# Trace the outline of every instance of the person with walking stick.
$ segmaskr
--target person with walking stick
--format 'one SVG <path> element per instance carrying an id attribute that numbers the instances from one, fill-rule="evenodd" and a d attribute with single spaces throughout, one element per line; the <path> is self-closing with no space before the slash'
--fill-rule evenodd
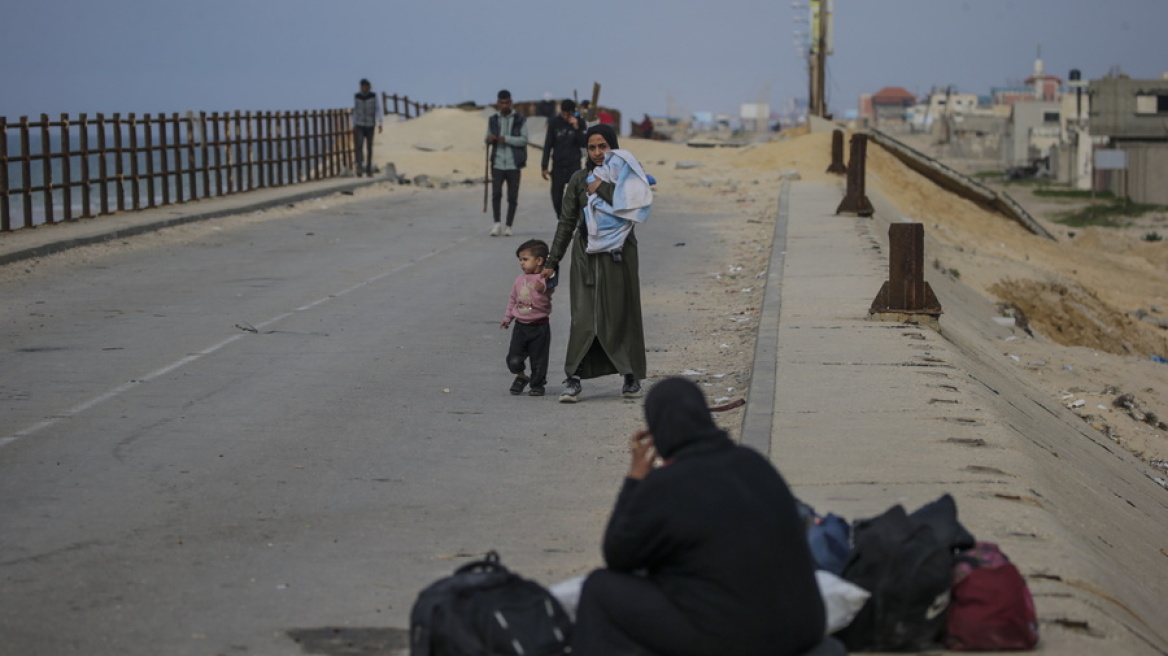
<path id="1" fill-rule="evenodd" d="M 521 169 L 526 165 L 528 136 L 525 118 L 513 111 L 511 93 L 505 89 L 498 92 L 496 105 L 497 113 L 489 118 L 485 141 L 489 148 L 488 159 L 491 166 L 492 196 L 494 224 L 490 232 L 491 236 L 511 236 L 517 204 Z M 501 222 L 502 189 L 505 182 L 507 186 L 507 213 L 505 227 Z"/>

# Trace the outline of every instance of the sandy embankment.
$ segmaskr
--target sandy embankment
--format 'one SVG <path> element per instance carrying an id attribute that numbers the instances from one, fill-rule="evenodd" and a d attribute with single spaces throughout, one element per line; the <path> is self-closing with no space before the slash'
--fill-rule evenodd
<path id="1" fill-rule="evenodd" d="M 1048 204 L 1038 203 L 1030 193 L 1009 190 L 1058 240 L 1041 238 L 997 214 L 937 188 L 884 151 L 870 148 L 869 182 L 910 217 L 924 224 L 931 243 L 927 251 L 930 263 L 978 291 L 988 302 L 1013 305 L 1021 310 L 1020 325 L 1010 340 L 1000 344 L 1000 351 L 1030 383 L 1058 399 L 1107 436 L 1163 473 L 1168 473 L 1168 433 L 1160 418 L 1168 418 L 1168 366 L 1154 361 L 1151 356 L 1168 356 L 1168 331 L 1135 315 L 1141 309 L 1153 317 L 1168 310 L 1168 244 L 1143 239 L 1151 227 L 1168 225 L 1165 215 L 1148 217 L 1132 227 L 1070 229 L 1055 222 Z"/>

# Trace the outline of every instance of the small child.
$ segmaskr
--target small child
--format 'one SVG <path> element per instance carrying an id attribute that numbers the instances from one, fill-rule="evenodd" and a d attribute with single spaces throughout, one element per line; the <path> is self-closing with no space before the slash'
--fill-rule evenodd
<path id="1" fill-rule="evenodd" d="M 508 329 L 513 319 L 516 321 L 506 361 L 510 372 L 517 375 L 510 388 L 511 395 L 520 395 L 530 382 L 530 396 L 544 396 L 550 348 L 550 328 L 551 296 L 557 283 L 556 275 L 546 279 L 541 275 L 549 252 L 548 244 L 540 240 L 528 240 L 519 246 L 516 252 L 522 272 L 515 280 L 501 329 Z M 531 360 L 531 376 L 524 376 L 526 359 Z"/>

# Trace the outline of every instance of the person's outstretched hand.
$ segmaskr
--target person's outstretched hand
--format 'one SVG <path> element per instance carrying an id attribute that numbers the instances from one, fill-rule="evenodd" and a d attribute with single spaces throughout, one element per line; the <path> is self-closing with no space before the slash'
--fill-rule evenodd
<path id="1" fill-rule="evenodd" d="M 652 436 L 647 429 L 634 432 L 631 438 L 631 462 L 628 477 L 635 480 L 641 480 L 652 471 L 656 453 Z"/>

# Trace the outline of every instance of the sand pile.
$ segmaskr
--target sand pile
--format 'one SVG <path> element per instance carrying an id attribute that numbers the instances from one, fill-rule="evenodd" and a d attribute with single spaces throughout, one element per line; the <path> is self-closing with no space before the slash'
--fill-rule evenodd
<path id="1" fill-rule="evenodd" d="M 684 144 L 623 137 L 620 145 L 636 154 L 649 171 L 662 182 L 679 182 L 708 187 L 711 180 L 718 182 L 729 177 L 740 178 L 743 170 L 751 170 L 773 177 L 785 170 L 798 170 L 804 179 L 823 179 L 830 160 L 830 134 L 814 134 L 792 139 L 785 134 L 782 139 L 736 148 L 692 148 Z M 375 159 L 380 162 L 392 162 L 399 173 L 410 178 L 421 174 L 458 181 L 465 178 L 482 179 L 486 153 L 483 141 L 487 119 L 494 111 L 489 109 L 471 110 L 440 107 L 410 121 L 387 122 L 384 133 L 375 140 Z M 543 135 L 528 131 L 533 144 L 529 149 L 529 174 L 537 174 Z"/>
<path id="2" fill-rule="evenodd" d="M 830 163 L 831 133 L 815 133 L 795 138 L 786 138 L 746 147 L 726 155 L 727 162 L 735 169 L 749 169 L 765 171 L 788 170 L 798 171 L 801 179 L 813 181 L 836 179 L 836 175 L 825 173 Z"/>
<path id="3" fill-rule="evenodd" d="M 1057 343 L 1066 346 L 1084 346 L 1120 355 L 1138 355 L 1168 352 L 1168 343 L 1163 335 L 1164 331 L 1138 321 L 1111 306 L 1092 292 L 1072 281 L 1051 283 L 1032 280 L 1016 280 L 1006 279 L 991 286 L 989 291 L 1004 301 L 1012 304 L 1021 310 L 1031 330 L 1036 330 Z"/>
<path id="4" fill-rule="evenodd" d="M 375 160 L 379 162 L 392 162 L 400 175 L 410 178 L 423 174 L 456 182 L 469 178 L 479 182 L 483 179 L 486 151 L 484 140 L 488 116 L 493 112 L 485 110 L 465 110 L 453 108 L 438 108 L 410 121 L 386 122 L 384 133 L 375 140 Z M 533 150 L 533 157 L 539 158 L 539 150 Z"/>

